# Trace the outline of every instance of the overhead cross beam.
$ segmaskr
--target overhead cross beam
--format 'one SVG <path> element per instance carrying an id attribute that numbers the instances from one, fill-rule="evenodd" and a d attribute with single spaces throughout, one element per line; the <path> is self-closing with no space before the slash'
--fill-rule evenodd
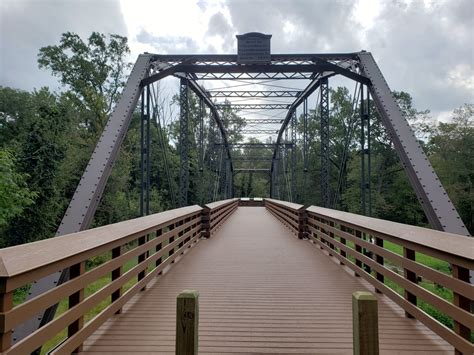
<path id="1" fill-rule="evenodd" d="M 212 97 L 253 97 L 298 97 L 301 93 L 301 91 L 295 90 L 279 91 L 275 90 L 275 91 L 270 90 L 268 91 L 208 91 L 209 95 Z"/>
<path id="2" fill-rule="evenodd" d="M 283 119 L 245 119 L 245 122 L 250 125 L 269 124 L 279 124 L 283 123 Z M 234 120 L 229 121 L 232 122 L 234 122 Z"/>
<path id="3" fill-rule="evenodd" d="M 272 135 L 274 134 L 278 134 L 279 131 L 275 129 L 271 130 L 272 129 L 245 129 L 240 132 L 243 134 L 268 134 Z"/>
<path id="4" fill-rule="evenodd" d="M 232 143 L 228 145 L 231 147 L 240 148 L 273 148 L 275 147 L 275 143 Z M 283 146 L 291 148 L 294 144 L 286 142 L 280 142 L 282 143 L 277 143 L 281 146 Z M 222 146 L 222 143 L 215 143 L 215 146 Z"/>
<path id="5" fill-rule="evenodd" d="M 229 108 L 237 110 L 286 110 L 290 108 L 290 104 L 238 104 L 228 103 L 225 103 L 221 104 L 216 104 L 217 109 L 227 109 Z"/>

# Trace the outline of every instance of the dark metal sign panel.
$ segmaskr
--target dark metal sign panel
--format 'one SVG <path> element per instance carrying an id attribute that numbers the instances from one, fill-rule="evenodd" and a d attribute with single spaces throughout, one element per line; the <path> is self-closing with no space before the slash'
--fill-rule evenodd
<path id="1" fill-rule="evenodd" d="M 271 64 L 271 59 L 270 40 L 273 35 L 268 35 L 260 33 L 254 32 L 236 36 L 238 41 L 238 57 L 237 62 L 240 64 Z"/>

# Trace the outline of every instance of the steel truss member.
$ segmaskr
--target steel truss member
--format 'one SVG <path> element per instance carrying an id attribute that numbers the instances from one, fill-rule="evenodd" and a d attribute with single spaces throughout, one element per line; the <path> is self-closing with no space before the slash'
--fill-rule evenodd
<path id="1" fill-rule="evenodd" d="M 180 163 L 180 206 L 182 207 L 187 206 L 188 202 L 189 180 L 189 97 L 188 99 L 189 91 L 189 84 L 187 79 L 181 77 L 180 84 L 180 137 L 179 141 Z"/>
<path id="2" fill-rule="evenodd" d="M 321 174 L 320 181 L 321 203 L 323 207 L 330 207 L 330 151 L 329 128 L 329 93 L 328 78 L 323 78 L 320 88 L 321 92 L 320 97 L 320 131 L 321 153 Z"/>

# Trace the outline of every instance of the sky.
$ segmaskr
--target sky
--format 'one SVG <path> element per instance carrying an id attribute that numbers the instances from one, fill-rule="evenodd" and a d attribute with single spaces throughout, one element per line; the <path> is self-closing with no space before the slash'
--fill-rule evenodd
<path id="1" fill-rule="evenodd" d="M 299 53 L 354 52 L 363 49 L 372 52 L 392 90 L 407 91 L 413 96 L 415 107 L 420 110 L 429 109 L 435 119 L 447 120 L 453 110 L 465 103 L 474 103 L 474 0 L 212 0 L 1 0 L 0 5 L 0 85 L 29 90 L 47 85 L 56 90 L 60 85 L 47 71 L 39 69 L 36 61 L 39 47 L 58 43 L 62 32 L 73 31 L 85 39 L 92 31 L 120 34 L 129 38 L 132 63 L 141 52 L 166 53 L 236 53 L 236 35 L 254 31 L 272 34 L 272 53 Z"/>

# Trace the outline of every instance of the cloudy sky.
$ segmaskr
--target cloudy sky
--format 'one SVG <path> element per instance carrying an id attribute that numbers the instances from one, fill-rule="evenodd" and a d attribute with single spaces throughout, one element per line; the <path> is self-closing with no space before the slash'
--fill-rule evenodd
<path id="1" fill-rule="evenodd" d="M 35 61 L 39 47 L 58 43 L 61 33 L 72 30 L 85 38 L 93 31 L 121 34 L 128 37 L 132 51 L 131 62 L 140 52 L 171 53 L 236 53 L 235 35 L 255 31 L 272 34 L 272 53 L 350 52 L 364 49 L 372 52 L 392 89 L 407 91 L 413 95 L 417 109 L 430 109 L 434 117 L 442 119 L 449 116 L 449 112 L 465 103 L 474 103 L 474 0 L 219 0 L 178 1 L 174 0 L 2 0 L 0 4 L 0 85 L 29 90 L 46 85 L 56 88 L 58 84 L 47 72 L 39 70 Z"/>

